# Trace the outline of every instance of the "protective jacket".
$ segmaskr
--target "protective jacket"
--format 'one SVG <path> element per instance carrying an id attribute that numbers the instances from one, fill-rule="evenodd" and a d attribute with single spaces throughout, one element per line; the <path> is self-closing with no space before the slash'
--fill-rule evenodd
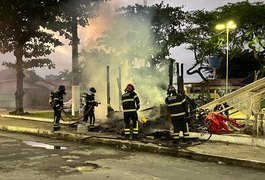
<path id="1" fill-rule="evenodd" d="M 84 109 L 84 113 L 83 122 L 86 123 L 88 122 L 88 116 L 90 120 L 89 121 L 90 124 L 89 129 L 90 130 L 92 131 L 95 127 L 95 112 L 94 114 L 95 108 L 93 107 L 98 106 L 98 102 L 96 101 L 95 100 L 95 94 L 90 90 L 87 92 L 83 93 L 82 98 L 82 104 Z"/>
<path id="2" fill-rule="evenodd" d="M 167 97 L 166 96 L 165 102 L 167 105 L 170 111 L 171 115 L 171 117 L 181 117 L 186 116 L 188 112 L 186 100 L 184 97 L 178 94 L 172 94 Z"/>
<path id="3" fill-rule="evenodd" d="M 63 109 L 63 95 L 61 91 L 56 91 L 55 93 L 54 91 L 53 98 L 53 106 L 52 104 L 53 108 L 54 109 L 58 110 Z"/>
<path id="4" fill-rule="evenodd" d="M 59 91 L 54 92 L 52 95 L 52 100 L 51 105 L 54 111 L 54 117 L 53 130 L 56 131 L 60 129 L 60 125 L 59 125 L 61 117 L 61 112 L 63 108 L 63 95 L 66 93 L 63 91 L 57 90 Z"/>
<path id="5" fill-rule="evenodd" d="M 90 107 L 94 108 L 94 106 L 98 106 L 98 104 L 96 100 L 95 99 L 95 94 L 90 91 L 83 93 L 82 98 L 82 105 L 85 107 Z"/>
<path id="6" fill-rule="evenodd" d="M 135 112 L 140 108 L 140 101 L 137 94 L 133 91 L 126 91 L 122 96 L 122 103 L 123 111 L 124 113 Z"/>

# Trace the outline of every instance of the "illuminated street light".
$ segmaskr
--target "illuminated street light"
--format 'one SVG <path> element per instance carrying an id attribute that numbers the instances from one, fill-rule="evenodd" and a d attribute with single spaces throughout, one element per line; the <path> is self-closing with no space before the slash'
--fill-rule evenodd
<path id="1" fill-rule="evenodd" d="M 217 24 L 215 28 L 218 30 L 222 30 L 226 29 L 226 95 L 228 92 L 228 68 L 229 52 L 229 32 L 230 28 L 232 30 L 236 28 L 236 24 L 232 21 L 229 21 L 225 24 Z"/>

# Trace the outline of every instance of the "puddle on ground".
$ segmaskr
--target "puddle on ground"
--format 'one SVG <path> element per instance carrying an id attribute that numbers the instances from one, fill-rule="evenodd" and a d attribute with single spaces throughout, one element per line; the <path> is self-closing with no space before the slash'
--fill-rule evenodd
<path id="1" fill-rule="evenodd" d="M 86 163 L 88 162 L 84 163 L 84 166 L 80 166 L 75 168 L 80 172 L 91 172 L 95 170 L 96 169 L 100 168 L 100 166 L 96 164 L 92 163 Z"/>
<path id="2" fill-rule="evenodd" d="M 49 145 L 49 144 L 42 143 L 31 141 L 22 141 L 26 144 L 34 147 L 41 147 L 47 149 L 58 149 L 65 150 L 68 148 L 65 147 L 53 145 Z"/>
<path id="3" fill-rule="evenodd" d="M 79 166 L 81 167 L 77 167 L 76 169 L 81 172 L 89 172 L 94 170 L 95 168 L 91 166 Z"/>

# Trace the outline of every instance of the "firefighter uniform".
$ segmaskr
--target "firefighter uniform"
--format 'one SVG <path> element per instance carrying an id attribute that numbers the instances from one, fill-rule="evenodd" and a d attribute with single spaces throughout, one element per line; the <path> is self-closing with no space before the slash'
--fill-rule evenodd
<path id="1" fill-rule="evenodd" d="M 180 130 L 184 131 L 183 132 L 184 142 L 189 142 L 189 130 L 188 123 L 186 119 L 186 118 L 188 114 L 188 109 L 186 99 L 181 95 L 176 93 L 176 92 L 175 88 L 171 86 L 168 90 L 168 95 L 165 100 L 165 104 L 166 103 L 169 110 L 174 130 L 172 135 L 173 137 L 174 143 L 177 144 L 179 143 L 180 134 Z"/>
<path id="2" fill-rule="evenodd" d="M 83 93 L 82 98 L 82 103 L 84 111 L 83 112 L 83 122 L 86 123 L 88 122 L 88 116 L 90 120 L 89 122 L 90 126 L 89 125 L 89 130 L 93 131 L 95 127 L 95 106 L 98 106 L 98 104 L 96 100 L 95 99 L 96 88 L 92 87 L 88 90 L 88 92 Z"/>
<path id="3" fill-rule="evenodd" d="M 132 84 L 128 84 L 125 90 L 125 92 L 122 96 L 122 103 L 124 118 L 124 124 L 125 122 L 124 131 L 124 137 L 127 139 L 129 139 L 131 135 L 132 134 L 132 138 L 137 139 L 138 137 L 138 130 L 139 132 L 138 123 L 138 116 L 137 111 L 140 107 L 140 101 L 138 97 L 138 96 L 134 90 L 134 86 Z M 131 120 L 133 125 L 132 133 L 131 132 L 131 124 L 130 126 Z"/>
<path id="4" fill-rule="evenodd" d="M 61 112 L 63 109 L 63 95 L 66 95 L 65 90 L 66 90 L 65 87 L 66 86 L 60 85 L 57 91 L 53 93 L 52 101 L 50 102 L 54 111 L 54 115 L 53 130 L 56 131 L 60 130 L 60 126 Z"/>

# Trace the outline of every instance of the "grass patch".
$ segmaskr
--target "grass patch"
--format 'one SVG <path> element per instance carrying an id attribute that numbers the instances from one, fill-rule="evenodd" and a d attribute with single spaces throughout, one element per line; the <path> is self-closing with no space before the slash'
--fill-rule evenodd
<path id="1" fill-rule="evenodd" d="M 22 115 L 28 117 L 40 118 L 49 119 L 53 119 L 54 117 L 54 112 L 52 111 L 49 111 L 45 112 L 32 112 L 26 115 Z M 66 115 L 64 112 L 61 113 L 63 120 L 70 121 L 74 119 L 74 120 L 79 118 L 77 117 L 72 117 L 71 114 Z"/>
<path id="2" fill-rule="evenodd" d="M 31 117 L 42 118 L 53 119 L 54 114 L 52 110 L 51 112 L 38 112 L 30 113 L 27 115 L 23 115 L 27 117 Z"/>

